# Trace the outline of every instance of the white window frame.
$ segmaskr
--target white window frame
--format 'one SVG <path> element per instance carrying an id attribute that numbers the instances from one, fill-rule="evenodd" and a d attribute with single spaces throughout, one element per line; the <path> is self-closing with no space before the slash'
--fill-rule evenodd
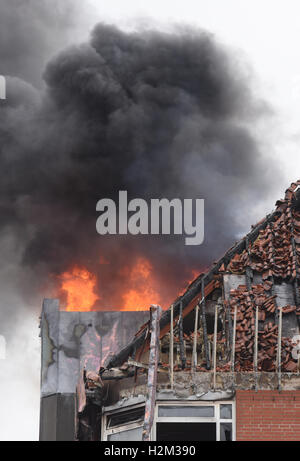
<path id="1" fill-rule="evenodd" d="M 166 401 L 160 401 L 156 403 L 153 426 L 151 433 L 151 440 L 156 441 L 157 429 L 156 424 L 161 422 L 166 423 L 179 422 L 186 423 L 190 423 L 194 422 L 199 423 L 207 423 L 211 422 L 216 424 L 216 441 L 220 441 L 220 423 L 232 423 L 232 441 L 236 441 L 236 408 L 235 401 L 231 400 L 219 401 L 188 401 L 190 400 L 180 401 L 168 400 Z M 172 406 L 176 407 L 181 406 L 193 406 L 197 407 L 210 406 L 214 406 L 214 417 L 158 417 L 158 409 L 163 406 Z M 129 423 L 125 425 L 125 424 L 111 428 L 107 428 L 108 416 L 115 414 L 146 406 L 145 403 L 138 404 L 105 412 L 102 417 L 101 440 L 107 442 L 109 435 L 122 432 L 129 430 L 143 427 L 143 421 Z M 220 419 L 220 405 L 228 405 L 232 405 L 232 419 Z"/>
<path id="2" fill-rule="evenodd" d="M 236 441 L 236 410 L 235 401 L 232 400 L 228 401 L 186 401 L 163 401 L 157 402 L 155 410 L 155 415 L 154 422 L 152 430 L 152 435 L 151 440 L 156 441 L 157 432 L 156 429 L 156 423 L 170 423 L 174 422 L 183 423 L 207 423 L 211 422 L 216 424 L 216 441 L 220 441 L 220 423 L 232 423 L 232 441 Z M 176 407 L 181 406 L 196 406 L 194 407 L 212 406 L 215 408 L 214 413 L 214 417 L 158 417 L 158 409 L 163 406 L 172 406 Z M 232 405 L 232 419 L 220 419 L 220 405 L 228 405 Z"/>

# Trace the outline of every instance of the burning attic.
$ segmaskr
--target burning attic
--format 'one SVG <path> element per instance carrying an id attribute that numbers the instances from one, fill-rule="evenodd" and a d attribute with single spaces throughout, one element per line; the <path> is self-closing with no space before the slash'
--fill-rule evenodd
<path id="1" fill-rule="evenodd" d="M 285 199 L 277 201 L 275 211 L 260 222 L 205 273 L 198 276 L 168 310 L 162 312 L 159 306 L 151 306 L 150 315 L 146 312 L 62 312 L 55 300 L 45 300 L 42 313 L 42 374 L 41 439 L 102 440 L 116 441 L 137 440 L 181 441 L 196 440 L 268 440 L 273 439 L 300 440 L 300 337 L 299 333 L 300 315 L 300 180 L 286 190 Z"/>

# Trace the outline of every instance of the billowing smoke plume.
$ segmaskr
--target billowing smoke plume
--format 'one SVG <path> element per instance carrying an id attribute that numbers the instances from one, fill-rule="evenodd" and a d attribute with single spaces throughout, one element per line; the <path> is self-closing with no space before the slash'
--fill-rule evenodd
<path id="1" fill-rule="evenodd" d="M 42 87 L 42 72 L 50 56 L 57 52 L 65 43 L 69 43 L 72 35 L 74 44 L 74 34 L 76 37 L 79 9 L 81 17 L 85 16 L 81 7 L 82 0 L 0 0 L 0 74 L 18 77 L 30 82 L 38 87 Z"/>
<path id="2" fill-rule="evenodd" d="M 237 235 L 251 224 L 251 211 L 257 202 L 271 192 L 268 174 L 278 174 L 266 167 L 263 157 L 250 127 L 266 108 L 252 96 L 240 66 L 210 34 L 192 30 L 177 31 L 173 33 L 151 32 L 126 33 L 113 26 L 100 24 L 93 31 L 90 43 L 66 49 L 49 62 L 44 73 L 45 91 L 38 91 L 16 78 L 8 78 L 8 100 L 0 110 L 1 194 L 1 231 L 15 236 L 21 257 L 22 275 L 20 282 L 24 294 L 39 293 L 46 295 L 50 280 L 55 292 L 60 275 L 75 265 L 84 267 L 97 276 L 98 301 L 94 307 L 118 309 L 124 302 L 122 298 L 137 263 L 143 257 L 149 261 L 154 280 L 153 290 L 161 296 L 152 302 L 175 298 L 194 269 L 203 270 L 233 244 Z M 128 190 L 130 198 L 205 198 L 205 243 L 198 247 L 185 247 L 183 238 L 160 236 L 99 236 L 96 232 L 96 204 L 99 199 L 109 197 L 117 199 L 118 190 Z"/>

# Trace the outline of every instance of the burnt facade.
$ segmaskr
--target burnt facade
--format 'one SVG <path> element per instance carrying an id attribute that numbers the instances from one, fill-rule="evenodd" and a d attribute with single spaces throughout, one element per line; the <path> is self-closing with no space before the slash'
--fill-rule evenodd
<path id="1" fill-rule="evenodd" d="M 300 440 L 300 340 L 299 331 L 300 309 L 299 273 L 300 253 L 300 180 L 287 190 L 284 199 L 277 202 L 275 211 L 253 227 L 249 233 L 229 250 L 207 273 L 201 274 L 162 316 L 159 306 L 152 306 L 150 314 L 141 313 L 140 324 L 131 341 L 115 344 L 112 331 L 107 331 L 105 347 L 110 354 L 99 353 L 93 366 L 78 362 L 76 366 L 77 393 L 76 398 L 76 439 L 81 440 L 174 440 Z M 62 363 L 61 373 L 74 374 L 72 368 L 62 371 L 67 362 Z"/>
<path id="2" fill-rule="evenodd" d="M 60 310 L 59 301 L 54 299 L 45 299 L 43 305 L 41 320 L 41 349 L 42 353 L 41 374 L 40 440 L 76 440 L 78 436 L 77 416 L 78 410 L 78 403 L 76 395 L 76 389 L 82 373 L 97 375 L 101 366 L 115 353 L 123 347 L 131 340 L 139 325 L 143 323 L 150 315 L 146 312 L 121 312 L 117 311 L 101 312 L 68 312 Z M 100 435 L 100 425 L 98 403 L 93 397 L 90 412 L 95 416 L 95 420 L 90 429 L 87 437 L 92 440 Z"/>

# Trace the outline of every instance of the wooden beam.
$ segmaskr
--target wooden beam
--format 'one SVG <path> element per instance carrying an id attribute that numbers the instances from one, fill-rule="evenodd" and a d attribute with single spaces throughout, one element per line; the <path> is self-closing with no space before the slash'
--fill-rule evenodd
<path id="1" fill-rule="evenodd" d="M 231 304 L 227 303 L 226 308 L 226 314 L 225 312 L 227 323 L 228 328 L 227 332 L 226 337 L 227 344 L 226 342 L 227 350 L 227 355 L 229 358 L 229 352 L 230 354 L 232 350 L 233 336 L 233 329 L 231 313 L 230 305 Z"/>
<path id="2" fill-rule="evenodd" d="M 231 361 L 232 370 L 234 373 L 235 367 L 235 347 L 236 335 L 237 311 L 237 306 L 235 305 L 234 311 L 234 315 L 233 332 L 232 348 L 232 352 Z"/>
<path id="3" fill-rule="evenodd" d="M 199 301 L 199 292 L 183 310 L 183 318 L 185 318 L 195 308 Z M 205 286 L 205 297 L 206 297 L 216 288 L 220 286 L 220 282 L 215 280 L 214 280 Z M 168 333 L 170 325 L 168 324 L 161 329 L 160 336 L 161 339 L 163 337 Z M 173 316 L 175 321 L 177 317 L 179 317 L 180 313 L 178 311 L 178 314 Z M 174 312 L 175 310 L 175 305 L 174 307 Z"/>
<path id="4" fill-rule="evenodd" d="M 216 372 L 217 352 L 217 332 L 218 312 L 218 304 L 215 305 L 215 310 L 214 329 L 214 334 L 213 353 L 213 377 L 214 375 L 213 384 L 213 388 L 215 391 L 216 385 Z"/>
<path id="5" fill-rule="evenodd" d="M 202 281 L 202 286 L 201 290 L 202 296 L 202 302 L 201 306 L 202 314 L 202 321 L 203 337 L 205 353 L 206 363 L 206 369 L 209 370 L 210 368 L 210 357 L 208 340 L 207 331 L 206 315 L 205 290 L 205 278 L 203 278 Z"/>
<path id="6" fill-rule="evenodd" d="M 173 390 L 174 386 L 174 316 L 173 311 L 174 307 L 175 306 L 171 305 L 171 310 L 170 329 L 170 338 L 169 349 L 170 369 L 170 378 L 171 390 Z"/>
<path id="7" fill-rule="evenodd" d="M 199 313 L 199 305 L 198 303 L 195 309 L 195 321 L 194 332 L 193 351 L 192 359 L 193 361 L 193 369 L 196 370 L 197 364 L 197 345 L 198 333 L 198 329 L 199 319 L 198 321 Z"/>
<path id="8" fill-rule="evenodd" d="M 133 360 L 132 359 L 128 359 L 128 364 L 134 366 L 138 368 L 142 368 L 149 369 L 149 365 L 144 363 Z M 158 372 L 167 373 L 168 373 L 168 369 L 167 368 L 159 367 L 158 365 L 157 370 Z"/>
<path id="9" fill-rule="evenodd" d="M 156 397 L 157 373 L 158 364 L 159 356 L 159 339 L 161 310 L 160 306 L 154 305 L 150 306 L 151 328 L 151 335 L 150 346 L 149 359 L 148 382 L 148 394 L 145 406 L 145 415 L 142 440 L 145 441 L 150 441 L 151 432 L 154 418 L 154 414 Z"/>
<path id="10" fill-rule="evenodd" d="M 183 316 L 182 301 L 180 304 L 179 329 L 179 337 L 180 353 L 180 357 L 182 369 L 183 369 L 184 371 L 186 362 L 185 355 L 185 351 L 183 335 Z"/>
<path id="11" fill-rule="evenodd" d="M 112 369 L 106 370 L 103 372 L 101 376 L 102 381 L 117 380 L 119 380 L 134 376 L 134 372 L 123 371 L 119 369 L 115 368 L 110 368 Z"/>

